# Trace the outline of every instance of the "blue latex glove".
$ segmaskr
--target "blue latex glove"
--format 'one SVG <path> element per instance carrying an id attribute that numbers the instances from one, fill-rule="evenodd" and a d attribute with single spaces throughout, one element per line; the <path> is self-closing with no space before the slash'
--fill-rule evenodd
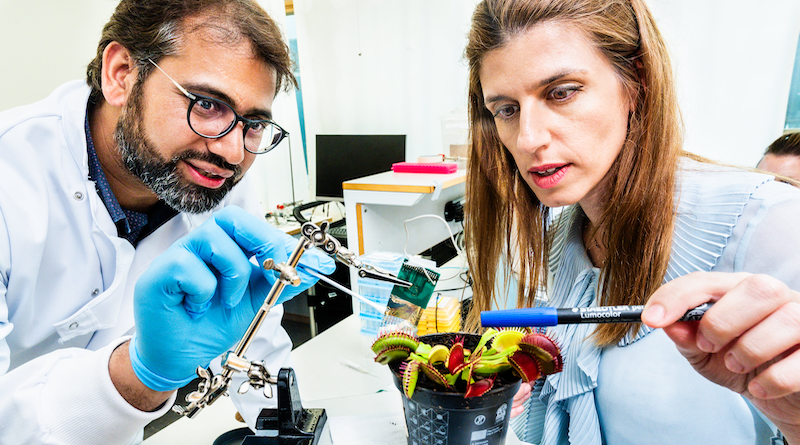
<path id="1" fill-rule="evenodd" d="M 254 255 L 259 265 L 268 258 L 285 263 L 299 241 L 238 207 L 227 207 L 185 237 L 177 241 L 151 263 L 136 284 L 134 298 L 135 333 L 129 347 L 133 369 L 139 379 L 149 388 L 159 391 L 173 390 L 187 384 L 196 376 L 195 371 L 198 366 L 207 367 L 211 360 L 234 347 L 242 336 L 266 298 L 277 276 L 277 272 L 265 270 L 249 261 Z M 323 274 L 331 274 L 335 269 L 334 261 L 316 248 L 305 251 L 299 264 Z M 285 301 L 314 284 L 318 279 L 299 270 L 301 285 L 284 287 L 279 302 Z"/>

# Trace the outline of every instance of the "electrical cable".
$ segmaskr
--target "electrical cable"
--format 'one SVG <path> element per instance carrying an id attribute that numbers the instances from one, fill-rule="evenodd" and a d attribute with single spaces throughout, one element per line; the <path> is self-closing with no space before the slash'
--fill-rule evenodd
<path id="1" fill-rule="evenodd" d="M 406 236 L 405 245 L 404 243 L 403 251 L 407 258 L 412 256 L 408 254 L 407 247 L 409 239 L 408 223 L 423 218 L 434 218 L 438 219 L 444 223 L 457 254 L 457 255 L 461 260 L 461 266 L 455 274 L 451 276 L 443 278 L 440 277 L 440 280 L 448 280 L 457 277 L 464 270 L 466 262 L 463 256 L 463 250 L 460 248 L 450 227 L 446 220 L 441 216 L 433 214 L 424 214 L 405 220 L 403 223 Z M 430 281 L 430 276 L 425 272 L 426 275 Z M 422 271 L 425 271 L 424 267 Z"/>
<path id="2" fill-rule="evenodd" d="M 441 292 L 437 292 L 436 295 L 435 308 L 434 313 L 435 333 L 439 333 L 438 321 L 439 317 L 439 300 L 441 296 Z"/>
<path id="3" fill-rule="evenodd" d="M 439 292 L 449 292 L 462 291 L 467 288 L 471 286 L 468 285 L 466 285 L 464 286 L 455 288 L 445 289 L 440 290 L 442 291 L 436 291 Z"/>

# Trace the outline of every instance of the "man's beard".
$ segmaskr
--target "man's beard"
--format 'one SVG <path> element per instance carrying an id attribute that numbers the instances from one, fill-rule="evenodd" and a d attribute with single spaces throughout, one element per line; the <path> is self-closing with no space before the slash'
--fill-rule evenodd
<path id="1" fill-rule="evenodd" d="M 147 139 L 139 123 L 143 114 L 141 82 L 137 82 L 132 91 L 128 102 L 117 125 L 115 138 L 124 164 L 131 173 L 138 178 L 168 205 L 179 212 L 198 213 L 209 211 L 216 207 L 242 176 L 241 166 L 229 164 L 220 156 L 207 152 L 203 153 L 188 149 L 181 152 L 169 160 L 162 159 L 152 142 Z M 191 183 L 181 176 L 177 167 L 178 162 L 187 159 L 195 159 L 211 163 L 221 168 L 233 171 L 234 175 L 227 179 L 220 188 L 212 189 Z"/>

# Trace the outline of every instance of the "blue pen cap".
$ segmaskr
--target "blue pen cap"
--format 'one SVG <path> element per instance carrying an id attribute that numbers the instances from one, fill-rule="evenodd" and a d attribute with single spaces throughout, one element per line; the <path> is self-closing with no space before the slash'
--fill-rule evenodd
<path id="1" fill-rule="evenodd" d="M 536 308 L 529 308 L 502 310 L 481 311 L 481 321 L 482 327 L 530 327 L 553 326 L 559 324 L 555 307 L 540 307 Z"/>

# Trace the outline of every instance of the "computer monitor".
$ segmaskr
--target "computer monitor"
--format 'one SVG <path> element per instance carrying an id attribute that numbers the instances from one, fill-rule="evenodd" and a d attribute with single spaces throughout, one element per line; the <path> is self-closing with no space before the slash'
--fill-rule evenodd
<path id="1" fill-rule="evenodd" d="M 316 201 L 343 201 L 342 182 L 390 170 L 393 163 L 405 161 L 405 149 L 406 135 L 316 135 Z"/>

